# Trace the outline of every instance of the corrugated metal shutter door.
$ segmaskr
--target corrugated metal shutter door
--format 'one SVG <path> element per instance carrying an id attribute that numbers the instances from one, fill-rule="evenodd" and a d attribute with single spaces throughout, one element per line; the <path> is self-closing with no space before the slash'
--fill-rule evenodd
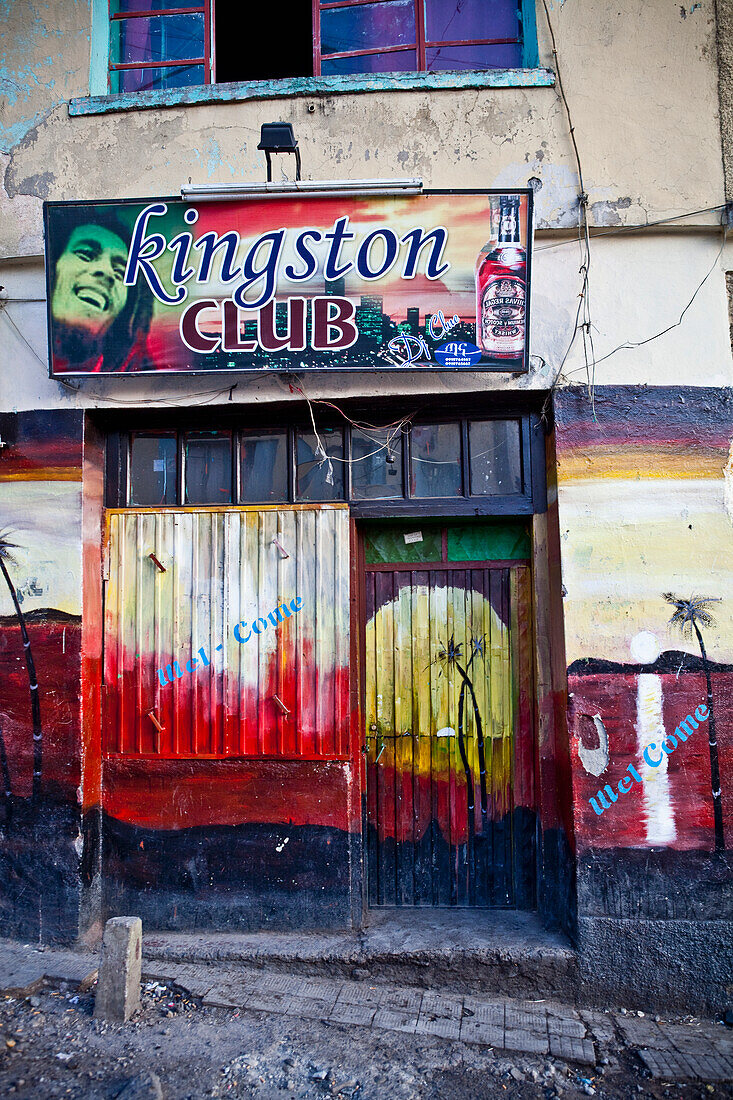
<path id="1" fill-rule="evenodd" d="M 105 748 L 108 753 L 129 755 L 230 757 L 239 755 L 321 757 L 348 754 L 349 688 L 349 535 L 347 506 L 321 505 L 291 507 L 112 512 L 109 517 L 109 575 L 105 608 Z M 275 625 L 268 616 L 297 597 L 303 600 L 299 610 Z M 232 631 L 241 621 L 240 635 L 249 639 L 240 645 Z M 258 635 L 250 630 L 257 619 L 267 622 Z M 197 657 L 199 666 L 187 673 L 186 663 Z M 150 554 L 166 569 L 162 573 Z"/>

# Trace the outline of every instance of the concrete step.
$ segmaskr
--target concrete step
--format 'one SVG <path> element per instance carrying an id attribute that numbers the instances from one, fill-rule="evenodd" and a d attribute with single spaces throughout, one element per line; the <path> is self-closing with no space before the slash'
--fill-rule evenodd
<path id="1" fill-rule="evenodd" d="M 144 930 L 144 956 L 147 962 L 233 963 L 312 975 L 367 978 L 416 986 L 468 992 L 492 992 L 508 997 L 551 997 L 575 1001 L 578 989 L 578 957 L 565 938 L 543 928 L 536 914 L 490 910 L 402 909 L 369 910 L 367 926 L 359 930 L 339 932 L 262 932 L 241 934 L 213 933 L 183 934 Z"/>

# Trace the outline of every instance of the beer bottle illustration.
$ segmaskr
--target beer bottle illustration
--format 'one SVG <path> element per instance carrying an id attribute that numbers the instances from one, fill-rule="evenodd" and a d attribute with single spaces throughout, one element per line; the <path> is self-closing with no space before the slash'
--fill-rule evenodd
<path id="1" fill-rule="evenodd" d="M 526 254 L 520 243 L 519 208 L 520 196 L 500 196 L 498 238 L 495 246 L 491 240 L 480 251 L 476 264 L 476 343 L 486 355 L 493 359 L 510 360 L 522 360 L 524 355 L 525 337 L 526 273 Z"/>

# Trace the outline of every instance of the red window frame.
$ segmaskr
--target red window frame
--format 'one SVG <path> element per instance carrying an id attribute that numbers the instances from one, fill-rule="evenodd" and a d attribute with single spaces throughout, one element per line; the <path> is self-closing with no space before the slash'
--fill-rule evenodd
<path id="1" fill-rule="evenodd" d="M 328 54 L 328 60 L 379 54 L 406 52 L 415 51 L 417 62 L 416 71 L 426 72 L 426 49 L 438 47 L 453 47 L 471 45 L 522 45 L 522 33 L 521 16 L 519 26 L 519 35 L 515 37 L 449 40 L 426 40 L 424 0 L 414 0 L 416 37 L 416 41 L 410 44 L 353 50 Z M 312 0 L 314 43 L 314 76 L 320 76 L 322 60 L 321 47 L 321 13 L 328 10 L 381 2 L 390 2 L 390 0 Z"/>
<path id="2" fill-rule="evenodd" d="M 212 84 L 213 72 L 213 49 L 212 4 L 211 0 L 206 0 L 202 3 L 150 10 L 117 12 L 111 10 L 114 0 L 110 0 L 110 28 L 114 23 L 139 18 L 155 18 L 165 16 L 191 14 L 204 14 L 204 52 L 203 56 L 174 60 L 160 60 L 129 62 L 114 62 L 111 58 L 111 50 L 108 66 L 110 83 L 113 73 L 128 70 L 142 70 L 156 68 L 166 68 L 197 65 L 204 65 L 204 84 Z"/>

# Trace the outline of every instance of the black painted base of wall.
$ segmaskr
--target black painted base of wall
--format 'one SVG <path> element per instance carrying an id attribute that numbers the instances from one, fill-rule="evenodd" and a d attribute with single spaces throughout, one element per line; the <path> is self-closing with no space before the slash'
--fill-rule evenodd
<path id="1" fill-rule="evenodd" d="M 578 913 L 585 917 L 612 917 L 624 919 L 674 920 L 733 920 L 733 851 L 718 853 L 698 851 L 678 851 L 670 849 L 604 849 L 585 853 L 579 858 L 577 870 L 578 892 Z"/>
<path id="2" fill-rule="evenodd" d="M 540 840 L 539 910 L 544 926 L 550 930 L 562 931 L 574 944 L 577 934 L 577 913 L 576 868 L 574 857 L 570 849 L 566 834 L 561 829 L 549 829 L 542 832 Z"/>
<path id="3" fill-rule="evenodd" d="M 78 807 L 46 797 L 36 806 L 29 800 L 14 798 L 10 806 L 4 800 L 0 805 L 0 936 L 44 943 L 71 943 L 78 935 L 80 885 L 78 845 L 80 833 L 80 815 Z"/>
<path id="4" fill-rule="evenodd" d="M 147 929 L 189 931 L 239 931 L 348 928 L 352 925 L 349 846 L 349 834 L 335 828 L 308 826 L 253 824 L 160 831 L 138 828 L 105 816 L 102 827 L 103 918 L 125 914 L 140 916 Z"/>
<path id="5" fill-rule="evenodd" d="M 578 863 L 578 942 L 581 971 L 581 1000 L 601 1005 L 618 1005 L 645 1010 L 671 1008 L 689 1012 L 714 1013 L 732 1002 L 733 988 L 733 852 L 716 853 L 696 851 L 611 849 L 582 854 Z"/>
<path id="6" fill-rule="evenodd" d="M 581 917 L 579 922 L 580 978 L 579 1001 L 604 1007 L 623 1006 L 634 1009 L 663 1011 L 676 1010 L 686 1013 L 712 1015 L 730 1005 L 733 984 L 733 921 L 658 920 Z"/>

